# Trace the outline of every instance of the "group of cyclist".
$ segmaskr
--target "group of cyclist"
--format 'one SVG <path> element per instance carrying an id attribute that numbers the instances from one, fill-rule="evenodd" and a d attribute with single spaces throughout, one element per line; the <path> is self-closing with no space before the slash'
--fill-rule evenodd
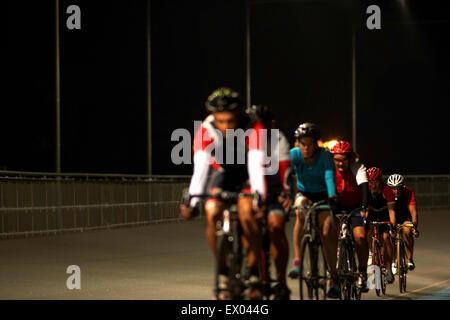
<path id="1" fill-rule="evenodd" d="M 265 129 L 268 136 L 275 127 L 274 115 L 267 106 L 256 105 L 243 107 L 238 93 L 230 88 L 222 87 L 213 91 L 205 103 L 209 115 L 195 134 L 193 146 L 194 169 L 189 188 L 189 195 L 207 194 L 214 195 L 221 191 L 252 193 L 258 197 L 240 197 L 237 202 L 239 221 L 242 228 L 244 246 L 247 253 L 248 298 L 261 299 L 262 293 L 258 256 L 262 246 L 262 233 L 258 217 L 265 216 L 270 240 L 270 252 L 275 263 L 278 283 L 274 289 L 276 299 L 290 299 L 290 293 L 286 279 L 289 251 L 288 242 L 284 226 L 293 207 L 296 215 L 293 233 L 294 261 L 288 275 L 292 278 L 299 277 L 300 247 L 305 219 L 305 209 L 309 203 L 327 199 L 332 212 L 343 212 L 352 213 L 351 223 L 359 265 L 360 276 L 358 284 L 362 292 L 367 292 L 367 266 L 370 234 L 368 227 L 369 221 L 390 221 L 392 225 L 409 221 L 417 227 L 418 220 L 414 192 L 405 185 L 404 177 L 398 174 L 391 175 L 385 185 L 380 168 L 373 167 L 367 170 L 348 142 L 340 141 L 329 149 L 320 146 L 320 132 L 318 126 L 312 123 L 301 123 L 295 132 L 295 147 L 291 149 L 285 135 L 280 131 L 275 145 L 270 146 L 262 140 L 261 130 Z M 325 258 L 330 275 L 328 297 L 337 299 L 340 295 L 336 269 L 338 232 L 332 221 L 329 210 L 317 214 Z M 224 205 L 217 197 L 211 197 L 204 204 L 207 224 L 206 234 L 211 249 L 216 256 L 216 227 L 222 216 Z M 383 243 L 388 283 L 392 283 L 394 279 L 391 266 L 393 259 L 392 229 L 386 227 L 383 231 Z M 219 266 L 215 292 L 217 299 L 224 300 L 229 299 L 226 266 Z M 198 197 L 191 197 L 179 206 L 183 219 L 190 219 L 198 213 L 200 201 Z M 253 129 L 241 149 L 228 147 L 227 139 L 235 139 L 238 144 L 243 143 L 230 134 L 230 129 Z M 413 254 L 414 236 L 407 227 L 404 232 L 408 258 L 408 269 L 414 270 Z M 272 154 L 278 163 L 277 174 L 266 175 L 266 157 Z M 238 150 L 244 150 L 246 162 L 224 161 L 220 159 L 234 159 Z M 292 183 L 292 177 L 296 177 L 296 183 Z M 217 154 L 217 150 L 221 150 L 222 154 Z"/>

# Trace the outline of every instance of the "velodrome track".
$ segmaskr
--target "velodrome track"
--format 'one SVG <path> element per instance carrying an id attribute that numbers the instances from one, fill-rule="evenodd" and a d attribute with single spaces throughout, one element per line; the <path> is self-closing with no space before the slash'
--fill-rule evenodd
<path id="1" fill-rule="evenodd" d="M 205 237 L 205 223 L 204 218 L 189 222 L 171 223 L 138 227 L 67 234 L 54 236 L 7 240 L 0 241 L 0 299 L 169 299 L 213 299 L 212 291 L 214 262 Z M 408 293 L 399 294 L 398 280 L 387 288 L 387 296 L 377 297 L 373 290 L 363 295 L 363 299 L 450 299 L 450 210 L 420 211 L 420 225 L 421 237 L 416 240 L 415 253 L 416 270 L 408 274 Z M 81 290 L 68 290 L 65 282 L 69 276 L 66 272 L 68 265 L 78 265 L 81 270 Z M 287 232 L 290 243 L 290 253 L 289 266 L 293 255 L 291 235 L 294 222 L 292 218 L 287 225 Z M 298 299 L 298 281 L 289 280 L 288 284 L 292 291 L 292 299 Z"/>

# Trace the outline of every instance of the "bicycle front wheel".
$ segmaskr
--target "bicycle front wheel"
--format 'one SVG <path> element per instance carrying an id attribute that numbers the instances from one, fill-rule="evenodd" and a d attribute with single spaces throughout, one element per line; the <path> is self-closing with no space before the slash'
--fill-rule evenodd
<path id="1" fill-rule="evenodd" d="M 323 254 L 321 244 L 317 245 L 311 237 L 310 235 L 305 235 L 302 241 L 301 247 L 300 270 L 299 284 L 300 286 L 300 299 L 302 300 L 309 299 L 324 300 L 326 299 L 327 283 L 327 265 Z"/>
<path id="2" fill-rule="evenodd" d="M 338 276 L 339 280 L 340 292 L 340 299 L 347 300 L 351 300 L 351 285 L 349 281 L 348 281 L 350 270 L 347 253 L 343 240 L 339 240 L 338 244 L 337 267 Z"/>
<path id="3" fill-rule="evenodd" d="M 313 264 L 314 258 L 313 249 L 313 245 L 312 240 L 310 235 L 304 235 L 301 244 L 301 253 L 299 273 L 299 286 L 300 300 L 313 299 L 314 281 L 314 277 L 315 267 Z"/>
<path id="4" fill-rule="evenodd" d="M 406 273 L 407 271 L 405 257 L 405 250 L 403 242 L 399 240 L 398 242 L 397 240 L 397 264 L 399 280 L 399 285 L 400 293 L 402 293 L 406 291 Z"/>
<path id="5" fill-rule="evenodd" d="M 377 296 L 381 296 L 381 294 L 385 295 L 386 293 L 386 283 L 385 272 L 382 258 L 382 254 L 378 244 L 374 243 L 372 251 L 372 259 L 374 263 L 373 264 L 378 266 L 380 271 L 379 278 L 380 287 L 375 289 Z"/>

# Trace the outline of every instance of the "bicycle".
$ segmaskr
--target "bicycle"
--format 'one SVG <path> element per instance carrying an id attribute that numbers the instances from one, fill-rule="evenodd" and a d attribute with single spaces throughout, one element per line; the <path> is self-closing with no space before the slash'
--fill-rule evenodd
<path id="1" fill-rule="evenodd" d="M 328 270 L 322 247 L 320 236 L 320 232 L 318 224 L 318 212 L 326 210 L 331 210 L 327 200 L 322 200 L 315 203 L 308 202 L 310 203 L 306 206 L 300 206 L 302 207 L 293 206 L 292 209 L 298 209 L 307 210 L 305 218 L 304 233 L 301 244 L 299 274 L 300 300 L 304 300 L 306 296 L 310 299 L 315 298 L 317 300 L 326 299 L 327 291 Z"/>
<path id="2" fill-rule="evenodd" d="M 415 228 L 414 224 L 410 223 L 404 223 L 395 227 L 396 231 L 395 243 L 396 249 L 396 260 L 395 264 L 397 269 L 397 273 L 399 277 L 399 285 L 400 293 L 406 292 L 406 280 L 408 271 L 407 262 L 407 256 L 405 244 L 402 235 L 403 235 L 402 231 L 404 227 L 408 227 L 412 229 L 412 232 L 418 234 L 417 230 Z"/>
<path id="3" fill-rule="evenodd" d="M 244 264 L 243 262 L 244 258 L 243 245 L 241 239 L 242 231 L 239 219 L 237 207 L 237 200 L 241 197 L 254 197 L 254 194 L 223 191 L 213 195 L 207 194 L 191 195 L 191 198 L 195 197 L 206 198 L 213 198 L 221 200 L 225 206 L 223 213 L 223 220 L 217 222 L 217 229 L 216 234 L 217 238 L 216 261 L 216 285 L 218 282 L 219 271 L 220 266 L 225 266 L 227 271 L 228 285 L 227 289 L 230 295 L 230 300 L 238 300 L 242 299 L 245 286 L 243 279 L 244 270 L 243 269 Z"/>
<path id="4" fill-rule="evenodd" d="M 350 220 L 353 214 L 361 209 L 355 209 L 349 213 L 343 212 L 334 215 L 340 220 L 340 225 L 341 225 L 338 239 L 337 260 L 337 265 L 336 265 L 339 287 L 340 285 L 340 300 L 361 300 L 361 290 L 357 284 L 359 277 L 358 267 L 356 263 L 355 254 L 355 245 Z"/>
<path id="5" fill-rule="evenodd" d="M 377 266 L 379 269 L 373 267 L 376 278 L 377 274 L 376 270 L 379 270 L 379 278 L 380 288 L 375 287 L 375 289 L 377 296 L 381 296 L 381 292 L 384 296 L 386 293 L 386 288 L 387 284 L 386 275 L 387 271 L 385 267 L 379 237 L 383 235 L 380 235 L 380 229 L 379 231 L 380 226 L 387 225 L 391 226 L 393 224 L 389 221 L 385 221 L 381 222 L 371 221 L 370 224 L 372 228 L 372 242 L 371 249 L 372 253 L 371 266 Z"/>

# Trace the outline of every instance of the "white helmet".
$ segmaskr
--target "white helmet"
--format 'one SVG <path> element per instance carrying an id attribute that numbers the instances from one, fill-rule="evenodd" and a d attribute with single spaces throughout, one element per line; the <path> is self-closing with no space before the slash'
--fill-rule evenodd
<path id="1" fill-rule="evenodd" d="M 400 187 L 405 185 L 404 177 L 402 175 L 398 174 L 393 174 L 388 177 L 387 182 L 388 186 L 395 188 Z"/>

